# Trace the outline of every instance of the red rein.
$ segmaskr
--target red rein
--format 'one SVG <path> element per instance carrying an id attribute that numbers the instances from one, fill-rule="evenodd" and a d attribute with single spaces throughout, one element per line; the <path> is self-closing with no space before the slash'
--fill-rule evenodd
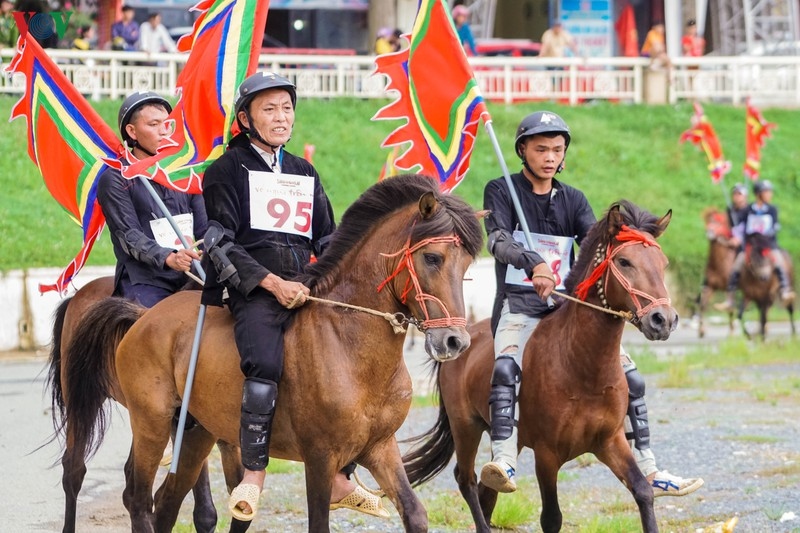
<path id="1" fill-rule="evenodd" d="M 419 249 L 429 244 L 438 243 L 452 243 L 456 246 L 461 246 L 461 239 L 456 235 L 446 236 L 434 237 L 423 240 L 410 247 L 410 236 L 403 249 L 391 254 L 380 254 L 385 257 L 394 257 L 402 254 L 402 258 L 392 274 L 385 279 L 377 288 L 377 292 L 381 291 L 387 283 L 397 276 L 404 268 L 408 270 L 409 276 L 401 295 L 402 304 L 406 304 L 408 295 L 413 287 L 416 293 L 415 298 L 422 309 L 426 319 L 420 325 L 421 329 L 452 327 L 466 327 L 466 318 L 460 317 L 452 317 L 443 302 L 434 296 L 424 293 L 421 288 L 411 255 Z M 445 316 L 438 319 L 430 319 L 425 300 L 429 300 L 439 305 Z"/>
<path id="2" fill-rule="evenodd" d="M 650 246 L 661 247 L 653 238 L 642 232 L 623 225 L 620 231 L 615 238 L 620 244 L 616 246 L 608 245 L 605 259 L 597 265 L 590 275 L 576 287 L 576 296 L 582 300 L 586 299 L 589 290 L 606 272 L 610 268 L 617 279 L 629 293 L 637 308 L 636 317 L 640 318 L 657 305 L 670 305 L 670 300 L 666 298 L 657 299 L 632 287 L 629 281 L 621 274 L 612 260 L 623 248 L 637 244 L 641 244 L 646 247 Z M 651 302 L 648 306 L 642 307 L 637 296 L 645 297 Z"/>

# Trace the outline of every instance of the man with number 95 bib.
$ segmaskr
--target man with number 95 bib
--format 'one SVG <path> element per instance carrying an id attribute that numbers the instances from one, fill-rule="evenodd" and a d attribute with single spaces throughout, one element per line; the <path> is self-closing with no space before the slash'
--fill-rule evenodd
<path id="1" fill-rule="evenodd" d="M 218 276 L 209 276 L 204 292 L 204 303 L 222 305 L 222 288 L 227 288 L 227 304 L 234 318 L 234 336 L 241 359 L 240 367 L 245 376 L 241 410 L 240 443 L 245 474 L 241 483 L 231 494 L 229 508 L 236 519 L 247 521 L 254 519 L 269 457 L 269 443 L 284 358 L 283 335 L 292 313 L 291 309 L 303 304 L 310 289 L 292 279 L 310 261 L 311 255 L 321 253 L 335 228 L 333 211 L 316 170 L 309 162 L 286 151 L 284 147 L 290 139 L 295 118 L 296 89 L 288 79 L 270 72 L 258 72 L 244 80 L 238 89 L 234 109 L 241 132 L 230 141 L 227 151 L 205 171 L 203 194 L 210 223 L 204 244 Z M 348 507 L 380 516 L 388 516 L 377 497 L 354 485 L 341 473 L 335 477 L 332 495 L 332 508 Z"/>

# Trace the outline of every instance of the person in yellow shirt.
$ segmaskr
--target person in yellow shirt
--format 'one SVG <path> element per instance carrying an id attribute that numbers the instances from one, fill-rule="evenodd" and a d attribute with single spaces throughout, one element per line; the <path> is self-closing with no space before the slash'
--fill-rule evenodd
<path id="1" fill-rule="evenodd" d="M 651 58 L 650 69 L 670 68 L 671 64 L 667 54 L 665 36 L 665 27 L 663 23 L 657 22 L 646 35 L 645 41 L 640 52 L 643 56 Z"/>

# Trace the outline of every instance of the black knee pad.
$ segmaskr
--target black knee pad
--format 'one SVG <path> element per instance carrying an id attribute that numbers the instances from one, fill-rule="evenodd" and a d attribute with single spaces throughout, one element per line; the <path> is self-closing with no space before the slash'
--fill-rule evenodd
<path id="1" fill-rule="evenodd" d="M 650 434 L 647 407 L 644 399 L 645 391 L 645 384 L 644 379 L 636 367 L 625 373 L 629 389 L 629 400 L 627 413 L 630 419 L 632 429 L 630 433 L 626 434 L 626 438 L 634 440 L 634 444 L 638 450 L 644 450 L 649 448 Z"/>
<path id="2" fill-rule="evenodd" d="M 247 469 L 256 471 L 265 469 L 268 463 L 271 427 L 277 396 L 277 384 L 273 381 L 254 378 L 249 378 L 244 381 L 240 427 L 240 440 L 242 463 Z"/>
<path id="3" fill-rule="evenodd" d="M 515 418 L 516 400 L 516 384 L 521 380 L 521 370 L 512 357 L 506 356 L 500 356 L 495 363 L 491 383 L 491 390 L 489 399 L 490 409 L 490 436 L 493 441 L 504 440 L 511 436 L 516 422 Z"/>

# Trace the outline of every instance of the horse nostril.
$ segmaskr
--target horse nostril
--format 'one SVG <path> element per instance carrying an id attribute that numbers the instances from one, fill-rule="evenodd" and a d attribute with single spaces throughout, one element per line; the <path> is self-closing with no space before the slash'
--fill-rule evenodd
<path id="1" fill-rule="evenodd" d="M 666 321 L 664 315 L 660 312 L 654 312 L 651 316 L 651 321 L 652 325 L 658 328 L 659 328 L 664 325 Z"/>
<path id="2" fill-rule="evenodd" d="M 463 344 L 459 336 L 455 335 L 450 335 L 447 340 L 447 347 L 449 352 L 460 353 Z"/>

